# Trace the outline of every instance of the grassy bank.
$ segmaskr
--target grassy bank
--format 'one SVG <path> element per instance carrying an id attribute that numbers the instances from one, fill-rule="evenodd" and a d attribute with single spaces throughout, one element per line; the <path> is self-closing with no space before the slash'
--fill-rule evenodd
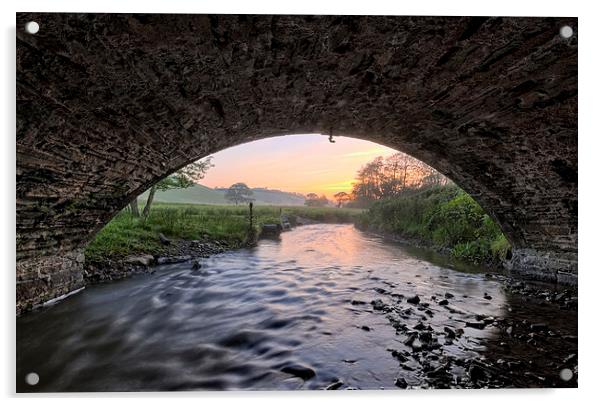
<path id="1" fill-rule="evenodd" d="M 121 212 L 99 232 L 85 250 L 86 260 L 94 262 L 142 253 L 153 254 L 161 252 L 162 248 L 158 235 L 162 233 L 170 239 L 222 241 L 233 247 L 241 246 L 257 235 L 263 224 L 279 222 L 280 210 L 285 214 L 291 215 L 291 221 L 294 226 L 294 216 L 300 216 L 321 222 L 336 223 L 353 222 L 362 211 L 355 209 L 319 208 L 296 206 L 289 207 L 261 206 L 254 207 L 254 224 L 253 235 L 249 237 L 249 213 L 248 206 L 228 206 L 156 203 L 153 207 L 147 219 L 136 218 L 126 211 Z"/>
<path id="2" fill-rule="evenodd" d="M 446 186 L 417 192 L 410 195 L 376 201 L 368 210 L 358 217 L 356 224 L 360 228 L 394 234 L 405 238 L 418 239 L 430 245 L 450 251 L 453 257 L 477 263 L 486 262 L 496 262 L 504 259 L 510 249 L 510 245 L 497 225 L 470 196 L 455 186 Z"/>

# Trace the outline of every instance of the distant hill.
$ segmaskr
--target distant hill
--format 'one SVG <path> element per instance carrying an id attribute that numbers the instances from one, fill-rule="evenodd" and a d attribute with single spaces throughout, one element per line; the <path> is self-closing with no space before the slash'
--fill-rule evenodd
<path id="1" fill-rule="evenodd" d="M 223 197 L 227 188 L 218 188 L 214 189 L 201 185 L 196 185 L 186 189 L 176 189 L 165 191 L 157 191 L 155 197 L 155 201 L 169 203 L 210 204 L 222 205 L 224 204 L 232 204 Z M 255 200 L 254 203 L 259 205 L 304 206 L 305 199 L 302 195 L 294 193 L 268 189 L 264 188 L 252 188 Z M 146 192 L 138 199 L 145 200 L 149 192 Z"/>

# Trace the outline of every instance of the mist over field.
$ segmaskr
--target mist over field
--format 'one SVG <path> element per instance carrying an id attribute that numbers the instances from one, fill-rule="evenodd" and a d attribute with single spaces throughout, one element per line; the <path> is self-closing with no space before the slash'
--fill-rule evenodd
<path id="1" fill-rule="evenodd" d="M 198 184 L 189 188 L 183 189 L 173 189 L 156 192 L 155 200 L 159 202 L 168 203 L 209 204 L 233 204 L 224 198 L 227 188 L 211 188 Z M 300 206 L 304 205 L 305 197 L 297 193 L 261 188 L 251 188 L 255 199 L 253 204 L 262 205 Z M 148 195 L 147 191 L 139 197 L 139 201 L 145 201 Z"/>

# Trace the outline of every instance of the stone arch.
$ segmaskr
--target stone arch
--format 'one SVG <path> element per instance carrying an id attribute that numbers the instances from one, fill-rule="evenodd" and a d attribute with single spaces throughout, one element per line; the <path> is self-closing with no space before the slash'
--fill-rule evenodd
<path id="1" fill-rule="evenodd" d="M 134 195 L 191 160 L 246 141 L 288 133 L 317 133 L 349 136 L 370 140 L 413 155 L 449 176 L 475 198 L 497 220 L 514 246 L 513 269 L 555 280 L 577 275 L 577 18 L 490 18 L 359 16 L 171 15 L 19 13 L 17 17 L 17 308 L 46 301 L 81 286 L 81 248 L 85 241 Z M 40 22 L 40 32 L 32 36 L 23 30 L 24 23 L 32 20 Z M 562 25 L 571 25 L 576 35 L 566 40 L 557 34 Z"/>

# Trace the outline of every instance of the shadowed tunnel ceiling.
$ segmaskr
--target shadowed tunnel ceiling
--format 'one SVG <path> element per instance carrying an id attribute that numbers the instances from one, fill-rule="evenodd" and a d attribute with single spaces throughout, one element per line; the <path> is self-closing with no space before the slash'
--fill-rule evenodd
<path id="1" fill-rule="evenodd" d="M 67 14 L 21 13 L 17 14 L 17 303 L 36 303 L 69 291 L 80 285 L 82 246 L 121 208 L 156 181 L 189 162 L 228 147 L 269 136 L 298 133 L 322 133 L 366 139 L 406 152 L 438 169 L 465 189 L 497 220 L 514 247 L 513 266 L 518 270 L 548 272 L 551 279 L 577 272 L 577 18 L 480 18 L 438 17 Z M 38 21 L 41 30 L 33 36 L 22 30 L 27 21 Z M 560 27 L 570 25 L 576 33 L 567 40 L 558 35 Z"/>

